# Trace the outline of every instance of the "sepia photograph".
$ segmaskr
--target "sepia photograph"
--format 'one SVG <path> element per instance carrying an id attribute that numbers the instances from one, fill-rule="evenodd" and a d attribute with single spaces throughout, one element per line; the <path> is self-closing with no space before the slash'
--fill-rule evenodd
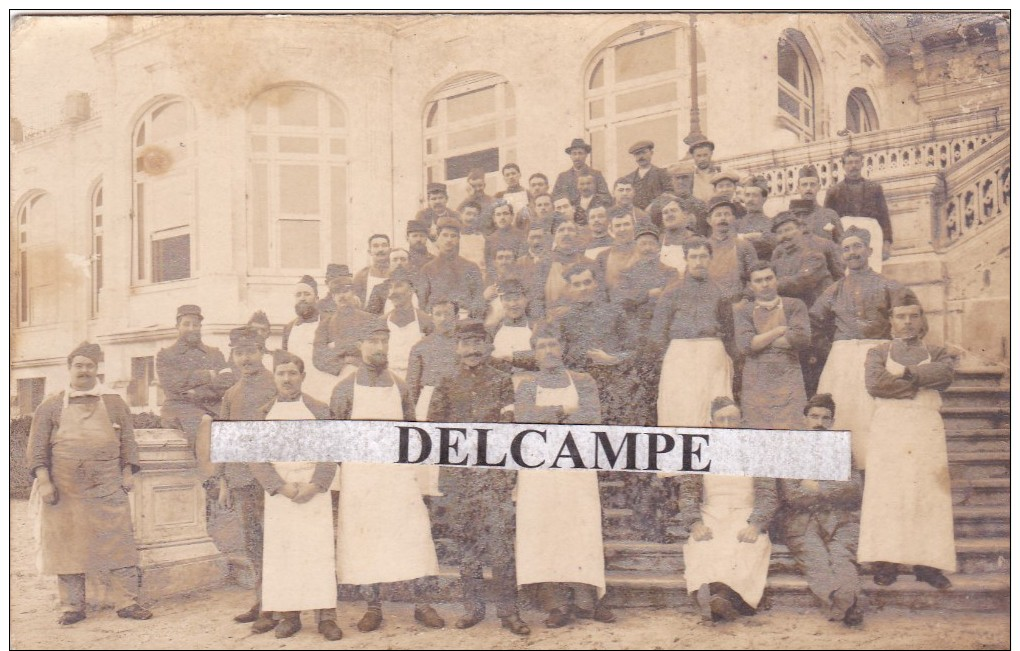
<path id="1" fill-rule="evenodd" d="M 10 470 L 10 647 L 20 649 L 569 649 L 1010 648 L 1010 11 L 487 11 L 405 11 L 311 13 L 10 13 Z"/>

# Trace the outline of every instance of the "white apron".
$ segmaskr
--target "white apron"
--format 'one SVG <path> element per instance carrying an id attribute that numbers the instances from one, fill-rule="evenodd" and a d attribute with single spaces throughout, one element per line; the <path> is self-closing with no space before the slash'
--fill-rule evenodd
<path id="1" fill-rule="evenodd" d="M 832 429 L 852 431 L 852 455 L 855 468 L 864 469 L 866 465 L 869 433 L 875 408 L 875 399 L 868 393 L 865 382 L 865 367 L 868 350 L 882 343 L 882 340 L 864 339 L 860 340 L 838 340 L 833 343 L 818 385 L 818 393 L 831 393 L 837 407 Z"/>
<path id="2" fill-rule="evenodd" d="M 924 565 L 952 573 L 957 569 L 949 467 L 944 425 L 940 414 L 941 394 L 932 389 L 920 389 L 912 399 L 892 399 L 876 398 L 872 430 L 877 435 L 871 439 L 869 463 L 865 478 L 858 557 L 859 562 L 883 561 L 908 565 Z M 889 357 L 885 367 L 893 373 L 903 367 Z"/>
<path id="3" fill-rule="evenodd" d="M 686 267 L 686 261 L 682 245 L 663 245 L 660 250 L 660 261 L 664 264 L 675 268 L 681 276 L 685 273 Z"/>
<path id="4" fill-rule="evenodd" d="M 435 496 L 443 496 L 439 484 L 440 467 L 436 465 L 419 465 L 417 469 L 417 479 L 419 483 L 422 495 Z M 430 403 L 435 390 L 434 386 L 426 385 L 422 387 L 415 408 L 415 419 L 419 422 L 427 422 Z"/>
<path id="5" fill-rule="evenodd" d="M 337 567 L 339 583 L 361 585 L 409 580 L 438 574 L 438 564 L 428 511 L 422 499 L 418 483 L 416 466 L 392 464 L 372 464 L 345 462 L 340 467 L 340 496 L 337 535 Z M 355 381 L 351 420 L 403 420 L 400 391 L 395 382 L 391 387 L 372 387 L 359 385 Z"/>
<path id="6" fill-rule="evenodd" d="M 423 336 L 418 319 L 417 311 L 414 311 L 414 320 L 403 326 L 397 326 L 388 315 L 387 324 L 390 334 L 388 352 L 388 368 L 399 376 L 402 380 L 406 380 L 406 374 L 408 369 L 410 353 L 413 346 L 421 340 Z"/>
<path id="7" fill-rule="evenodd" d="M 361 309 L 366 309 L 368 301 L 371 297 L 373 291 L 376 286 L 384 282 L 389 278 L 385 277 L 379 277 L 373 276 L 370 272 L 366 276 L 366 291 L 363 305 L 361 305 Z"/>
<path id="8" fill-rule="evenodd" d="M 546 582 L 571 582 L 595 586 L 599 597 L 605 593 L 605 566 L 602 533 L 602 519 L 597 472 L 592 470 L 522 470 L 518 472 L 517 489 L 516 564 L 518 585 Z M 571 376 L 570 385 L 562 388 L 536 388 L 536 406 L 562 406 L 569 413 L 578 409 L 579 397 Z"/>
<path id="9" fill-rule="evenodd" d="M 495 359 L 512 360 L 514 352 L 530 351 L 532 330 L 527 326 L 513 326 L 501 325 L 496 332 L 493 342 L 494 349 L 491 356 Z M 523 378 L 522 371 L 517 370 L 512 375 L 515 392 Z"/>
<path id="10" fill-rule="evenodd" d="M 709 425 L 712 399 L 721 396 L 731 397 L 732 387 L 732 363 L 721 341 L 716 338 L 672 339 L 663 360 L 657 403 L 659 426 L 674 426 L 705 427 Z M 697 381 L 690 381 L 695 372 L 698 376 Z"/>
<path id="11" fill-rule="evenodd" d="M 696 541 L 691 537 L 683 546 L 685 582 L 689 593 L 695 593 L 700 586 L 714 582 L 724 583 L 735 591 L 752 607 L 757 607 L 765 588 L 771 551 L 771 543 L 767 533 L 762 533 L 754 543 L 739 542 L 737 535 L 746 525 L 754 505 L 754 477 L 704 475 L 703 480 L 704 491 L 701 509 L 701 521 L 712 530 L 712 540 Z"/>
<path id="12" fill-rule="evenodd" d="M 501 298 L 498 296 L 489 301 L 485 318 L 484 325 L 489 328 L 494 327 L 500 323 L 504 316 L 504 310 Z"/>
<path id="13" fill-rule="evenodd" d="M 841 222 L 844 232 L 853 226 L 868 231 L 871 237 L 871 243 L 872 253 L 868 261 L 871 269 L 877 273 L 881 273 L 883 262 L 882 253 L 884 237 L 881 227 L 876 219 L 868 217 L 852 216 L 845 216 L 841 218 Z"/>
<path id="14" fill-rule="evenodd" d="M 291 611 L 336 608 L 336 570 L 331 497 L 328 491 L 317 494 L 304 504 L 297 504 L 281 494 L 265 497 L 262 596 L 262 608 L 271 611 Z M 308 483 L 313 476 L 316 462 L 273 462 L 273 466 L 285 482 Z M 302 401 L 277 402 L 266 416 L 266 420 L 306 420 L 315 418 Z"/>
<path id="15" fill-rule="evenodd" d="M 313 342 L 318 323 L 302 323 L 296 325 L 291 329 L 288 340 L 288 351 L 300 357 L 304 361 L 306 377 L 302 385 L 303 392 L 324 403 L 329 404 L 332 396 L 332 392 L 338 382 L 338 377 L 320 370 L 313 365 Z"/>

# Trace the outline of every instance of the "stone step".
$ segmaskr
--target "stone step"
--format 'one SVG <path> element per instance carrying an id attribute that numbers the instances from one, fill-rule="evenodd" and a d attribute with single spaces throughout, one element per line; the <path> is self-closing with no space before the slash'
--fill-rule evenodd
<path id="1" fill-rule="evenodd" d="M 946 591 L 939 591 L 905 574 L 891 586 L 881 587 L 868 580 L 861 581 L 867 610 L 889 606 L 919 609 L 994 612 L 1008 612 L 1010 599 L 1010 576 L 1005 573 L 964 575 L 949 575 L 954 587 Z M 607 598 L 610 605 L 618 607 L 665 607 L 694 610 L 682 576 L 655 572 L 607 572 Z M 769 576 L 766 592 L 767 600 L 777 606 L 811 608 L 814 604 L 814 599 L 808 590 L 806 580 L 797 575 Z"/>
<path id="2" fill-rule="evenodd" d="M 681 543 L 660 543 L 632 540 L 617 540 L 605 542 L 606 571 L 671 572 L 683 572 L 684 565 Z M 1010 541 L 1008 537 L 958 540 L 956 544 L 959 571 L 964 574 L 1008 572 L 1010 567 Z M 774 543 L 770 560 L 770 576 L 788 574 L 801 575 L 794 559 L 785 545 Z M 871 565 L 865 565 L 862 571 L 870 574 Z"/>
<path id="3" fill-rule="evenodd" d="M 952 484 L 954 505 L 960 506 L 965 505 L 989 505 L 993 504 L 1006 505 L 1010 504 L 1010 488 L 1011 482 L 1008 477 L 992 477 L 990 478 L 953 479 Z"/>
<path id="4" fill-rule="evenodd" d="M 1006 407 L 977 407 L 943 406 L 941 412 L 946 430 L 974 429 L 979 428 L 1008 428 L 1010 424 L 1010 409 Z"/>
<path id="5" fill-rule="evenodd" d="M 963 480 L 985 478 L 1008 478 L 1010 473 L 1010 455 L 1008 450 L 1004 451 L 954 451 L 949 453 L 950 469 L 951 477 L 955 480 Z"/>
<path id="6" fill-rule="evenodd" d="M 957 367 L 954 372 L 954 380 L 951 388 L 966 386 L 996 386 L 1002 384 L 1008 384 L 1008 380 L 1005 369 L 1001 367 Z"/>
<path id="7" fill-rule="evenodd" d="M 977 429 L 947 430 L 947 444 L 949 452 L 972 452 L 993 451 L 1008 452 L 1010 447 L 1010 428 L 979 428 Z"/>
<path id="8" fill-rule="evenodd" d="M 993 407 L 1008 408 L 1010 404 L 1010 389 L 1009 384 L 1004 385 L 980 386 L 952 386 L 943 393 L 943 407 Z"/>

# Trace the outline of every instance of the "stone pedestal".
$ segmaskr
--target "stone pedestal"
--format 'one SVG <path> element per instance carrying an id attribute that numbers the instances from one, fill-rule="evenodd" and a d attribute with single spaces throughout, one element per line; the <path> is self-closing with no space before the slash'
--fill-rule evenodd
<path id="1" fill-rule="evenodd" d="M 142 580 L 142 598 L 148 600 L 221 584 L 229 573 L 227 559 L 216 547 L 207 532 L 205 494 L 197 472 L 195 459 L 182 432 L 170 429 L 143 429 L 135 431 L 140 456 L 141 470 L 135 477 L 135 486 L 132 492 L 134 532 L 139 551 Z"/>

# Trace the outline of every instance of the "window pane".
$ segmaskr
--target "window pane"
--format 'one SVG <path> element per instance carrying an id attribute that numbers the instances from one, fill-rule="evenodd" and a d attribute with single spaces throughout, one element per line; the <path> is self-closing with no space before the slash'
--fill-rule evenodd
<path id="1" fill-rule="evenodd" d="M 94 206 L 99 207 L 103 206 L 103 191 L 101 187 L 96 190 L 94 197 Z"/>
<path id="2" fill-rule="evenodd" d="M 252 151 L 258 153 L 265 153 L 267 150 L 267 140 L 266 136 L 258 135 L 251 137 L 251 143 Z"/>
<path id="3" fill-rule="evenodd" d="M 451 157 L 446 159 L 446 181 L 465 178 L 473 168 L 477 167 L 482 169 L 486 173 L 499 171 L 499 151 L 497 147 L 458 156 Z"/>
<path id="4" fill-rule="evenodd" d="M 152 233 L 189 224 L 194 204 L 194 181 L 190 174 L 176 174 L 168 176 L 164 176 L 146 183 L 146 192 L 144 198 L 144 204 L 148 232 Z"/>
<path id="5" fill-rule="evenodd" d="M 860 112 L 860 108 L 857 101 L 851 96 L 847 98 L 846 111 L 846 124 L 848 129 L 854 133 L 861 133 Z"/>
<path id="6" fill-rule="evenodd" d="M 428 113 L 426 123 L 426 127 L 429 128 L 436 126 L 436 120 L 438 113 L 438 102 L 431 104 Z"/>
<path id="7" fill-rule="evenodd" d="M 30 208 L 28 228 L 30 232 L 33 243 L 51 242 L 56 238 L 57 218 L 54 200 L 50 194 L 44 194 L 33 200 Z"/>
<path id="8" fill-rule="evenodd" d="M 190 234 L 185 234 L 158 240 L 152 242 L 153 259 L 152 278 L 153 282 L 160 282 L 184 279 L 190 277 Z"/>
<path id="9" fill-rule="evenodd" d="M 505 126 L 505 137 L 512 137 L 516 135 L 516 120 L 512 118 L 506 121 Z"/>
<path id="10" fill-rule="evenodd" d="M 319 185 L 319 167 L 312 165 L 281 165 L 279 169 L 279 208 L 282 213 L 318 214 L 320 208 Z"/>
<path id="11" fill-rule="evenodd" d="M 490 143 L 496 139 L 496 123 L 489 123 L 461 131 L 449 133 L 447 137 L 447 145 L 450 149 L 473 146 Z"/>
<path id="12" fill-rule="evenodd" d="M 675 82 L 651 87 L 618 95 L 616 99 L 616 111 L 620 113 L 638 109 L 650 109 L 656 105 L 671 102 L 677 100 L 677 86 Z"/>
<path id="13" fill-rule="evenodd" d="M 20 320 L 24 322 L 28 321 L 29 316 L 28 305 L 29 307 L 28 292 L 28 279 L 30 271 L 26 252 L 22 251 L 20 254 L 19 275 L 20 313 Z"/>
<path id="14" fill-rule="evenodd" d="M 591 102 L 590 101 L 589 110 L 590 119 L 598 119 L 604 117 L 604 99 L 599 99 Z"/>
<path id="15" fill-rule="evenodd" d="M 151 125 L 152 129 L 150 142 L 159 142 L 172 137 L 179 137 L 187 132 L 187 112 L 184 102 L 174 102 L 155 109 L 152 113 Z"/>
<path id="16" fill-rule="evenodd" d="M 31 316 L 30 321 L 33 325 L 42 324 L 53 323 L 57 322 L 58 306 L 57 284 L 50 284 L 47 285 L 30 288 L 30 302 Z"/>
<path id="17" fill-rule="evenodd" d="M 591 133 L 592 156 L 591 165 L 597 169 L 605 170 L 606 157 L 605 156 L 605 130 L 598 130 Z"/>
<path id="18" fill-rule="evenodd" d="M 313 127 L 318 125 L 318 103 L 316 94 L 308 90 L 293 88 L 280 88 L 276 92 L 278 119 L 280 125 Z"/>
<path id="19" fill-rule="evenodd" d="M 676 68 L 676 32 L 671 32 L 616 47 L 615 56 L 615 76 L 617 82 L 625 81 L 668 71 Z"/>
<path id="20" fill-rule="evenodd" d="M 344 109 L 336 102 L 328 98 L 330 117 L 330 128 L 342 128 L 346 125 Z"/>
<path id="21" fill-rule="evenodd" d="M 289 137 L 285 137 L 281 136 L 278 141 L 279 153 L 303 153 L 314 154 L 318 153 L 318 147 L 319 143 L 317 138 Z"/>
<path id="22" fill-rule="evenodd" d="M 331 187 L 330 191 L 331 211 L 331 258 L 329 262 L 343 263 L 347 262 L 346 235 L 346 218 L 347 190 L 346 167 L 342 166 L 333 166 L 331 170 Z"/>
<path id="23" fill-rule="evenodd" d="M 269 207 L 267 165 L 255 163 L 252 167 L 251 187 L 249 191 L 250 201 L 250 213 L 252 217 L 252 263 L 254 267 L 264 268 L 269 266 L 269 218 L 268 213 Z"/>
<path id="24" fill-rule="evenodd" d="M 780 38 L 778 45 L 778 73 L 780 77 L 795 87 L 799 88 L 798 83 L 799 83 L 798 64 L 799 54 L 795 46 L 785 38 Z"/>
<path id="25" fill-rule="evenodd" d="M 449 98 L 446 107 L 448 123 L 491 113 L 496 110 L 495 101 L 495 86 L 485 88 Z"/>
<path id="26" fill-rule="evenodd" d="M 653 164 L 663 165 L 679 159 L 678 150 L 678 115 L 672 114 L 618 126 L 616 131 L 617 153 L 617 175 L 620 176 L 633 170 L 636 166 L 632 156 L 626 150 L 633 143 L 643 139 L 652 140 L 655 144 Z"/>
<path id="27" fill-rule="evenodd" d="M 596 89 L 601 88 L 604 84 L 604 61 L 600 60 L 595 67 L 591 74 L 589 82 L 589 89 Z"/>
<path id="28" fill-rule="evenodd" d="M 320 267 L 319 242 L 319 221 L 309 221 L 281 220 L 279 224 L 280 232 L 280 267 L 285 268 L 316 268 Z"/>
<path id="29" fill-rule="evenodd" d="M 800 119 L 800 105 L 797 99 L 787 93 L 780 88 L 778 91 L 778 101 L 779 107 L 799 121 Z"/>
<path id="30" fill-rule="evenodd" d="M 339 139 L 335 138 L 330 140 L 330 155 L 337 155 L 341 156 L 346 155 L 346 143 L 345 139 Z"/>

